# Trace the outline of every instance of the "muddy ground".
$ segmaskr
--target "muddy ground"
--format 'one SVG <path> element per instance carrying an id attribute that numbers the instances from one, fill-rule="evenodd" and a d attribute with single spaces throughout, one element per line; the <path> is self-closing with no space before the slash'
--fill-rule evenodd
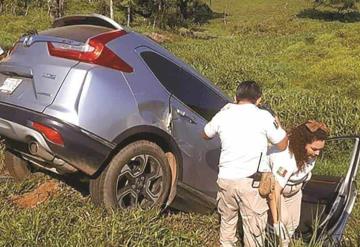
<path id="1" fill-rule="evenodd" d="M 47 202 L 51 197 L 56 196 L 60 189 L 60 183 L 52 178 L 47 180 L 43 181 L 39 184 L 31 191 L 22 194 L 12 195 L 8 197 L 8 201 L 16 206 L 20 208 L 34 208 L 43 203 Z M 6 169 L 2 168 L 0 171 L 0 181 L 2 180 L 7 181 L 12 180 L 15 184 L 15 181 Z"/>

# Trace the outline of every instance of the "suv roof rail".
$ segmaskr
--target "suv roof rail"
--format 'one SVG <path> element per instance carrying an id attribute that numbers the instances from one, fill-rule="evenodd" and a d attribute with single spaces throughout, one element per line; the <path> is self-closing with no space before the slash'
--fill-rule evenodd
<path id="1" fill-rule="evenodd" d="M 52 26 L 53 28 L 58 27 L 68 26 L 75 25 L 91 25 L 107 27 L 112 29 L 116 29 L 123 30 L 124 28 L 112 19 L 108 17 L 98 14 L 92 14 L 88 15 L 79 15 L 67 16 L 60 18 L 59 18 L 54 21 Z"/>

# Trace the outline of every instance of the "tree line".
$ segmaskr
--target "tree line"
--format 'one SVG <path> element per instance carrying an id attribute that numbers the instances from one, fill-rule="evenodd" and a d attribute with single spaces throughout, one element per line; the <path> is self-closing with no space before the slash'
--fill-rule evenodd
<path id="1" fill-rule="evenodd" d="M 28 13 L 30 8 L 46 8 L 48 12 L 49 15 L 55 18 L 60 17 L 64 14 L 64 4 L 65 0 L 0 0 L 0 14 L 4 14 L 4 13 L 13 15 L 18 16 L 26 16 Z"/>
<path id="2" fill-rule="evenodd" d="M 114 12 L 118 11 L 123 12 L 129 27 L 136 17 L 141 17 L 152 23 L 152 25 L 161 27 L 182 24 L 189 22 L 201 23 L 206 21 L 211 18 L 213 13 L 210 8 L 211 0 L 79 0 L 87 4 L 98 13 L 114 18 Z M 58 18 L 64 16 L 71 2 L 75 3 L 74 0 L 0 0 L 0 14 L 9 14 L 19 16 L 28 15 L 30 8 L 38 8 L 47 9 L 48 15 L 54 18 Z"/>

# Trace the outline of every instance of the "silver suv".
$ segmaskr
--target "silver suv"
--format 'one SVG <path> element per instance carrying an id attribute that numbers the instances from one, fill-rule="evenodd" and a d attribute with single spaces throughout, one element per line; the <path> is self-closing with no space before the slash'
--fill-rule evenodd
<path id="1" fill-rule="evenodd" d="M 125 30 L 111 19 L 98 15 L 89 16 L 71 16 L 56 20 L 51 29 L 21 38 L 0 65 L 0 134 L 6 138 L 6 160 L 16 160 L 16 166 L 25 165 L 33 165 L 48 169 L 61 174 L 80 172 L 90 177 L 90 193 L 94 202 L 105 206 L 127 208 L 138 204 L 144 208 L 172 202 L 175 195 L 182 191 L 200 191 L 213 200 L 216 190 L 217 163 L 219 154 L 219 140 L 208 142 L 200 138 L 203 127 L 210 118 L 230 100 L 224 94 L 192 69 L 153 41 L 137 33 Z M 186 209 L 186 202 L 180 202 L 181 208 Z M 176 189 L 175 184 L 180 185 L 181 189 Z"/>
<path id="2" fill-rule="evenodd" d="M 204 126 L 230 99 L 207 80 L 155 42 L 137 33 L 126 30 L 109 18 L 99 15 L 65 17 L 55 21 L 52 29 L 22 37 L 0 64 L 0 133 L 6 140 L 5 163 L 9 171 L 18 178 L 26 176 L 32 167 L 39 167 L 61 174 L 82 173 L 90 179 L 90 194 L 93 202 L 108 207 L 128 208 L 135 206 L 146 208 L 165 204 L 181 210 L 202 212 L 213 210 L 216 205 L 216 183 L 220 150 L 220 139 L 204 140 L 200 137 Z M 359 160 L 359 137 L 352 137 L 352 157 L 344 174 L 338 177 L 314 176 L 304 189 L 304 210 L 316 210 L 320 206 L 323 211 L 322 226 L 334 238 L 341 235 L 354 202 L 355 188 L 353 183 Z M 301 233 L 312 234 L 314 218 L 306 212 L 302 217 Z"/>

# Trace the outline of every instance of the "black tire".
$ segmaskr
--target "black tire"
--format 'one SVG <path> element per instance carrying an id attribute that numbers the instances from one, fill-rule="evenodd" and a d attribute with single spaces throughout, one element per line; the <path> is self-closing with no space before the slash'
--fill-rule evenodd
<path id="1" fill-rule="evenodd" d="M 96 206 L 100 206 L 102 203 L 102 199 L 100 196 L 100 189 L 99 191 L 100 185 L 100 184 L 104 183 L 99 181 L 105 177 L 103 176 L 101 176 L 101 173 L 97 179 L 91 179 L 89 185 L 89 191 L 91 196 L 91 200 Z"/>
<path id="2" fill-rule="evenodd" d="M 9 151 L 5 151 L 4 154 L 4 164 L 6 169 L 12 177 L 14 177 L 16 181 L 21 181 L 25 179 L 30 176 L 31 172 L 29 168 L 29 162 L 20 158 L 14 154 Z"/>
<path id="3" fill-rule="evenodd" d="M 117 208 L 126 209 L 138 206 L 144 209 L 161 206 L 167 199 L 171 183 L 171 173 L 169 164 L 164 152 L 157 144 L 148 141 L 142 140 L 128 145 L 117 153 L 108 165 L 96 179 L 90 180 L 90 193 L 92 201 L 98 205 L 103 205 L 107 208 Z"/>

